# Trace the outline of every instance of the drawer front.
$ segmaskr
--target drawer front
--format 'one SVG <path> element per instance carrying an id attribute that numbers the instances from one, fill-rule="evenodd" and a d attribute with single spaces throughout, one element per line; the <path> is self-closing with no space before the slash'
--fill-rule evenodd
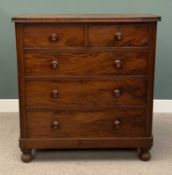
<path id="1" fill-rule="evenodd" d="M 73 81 L 75 80 L 43 81 L 28 81 L 26 84 L 26 92 L 27 98 L 26 102 L 28 107 L 35 108 L 39 107 L 40 108 L 45 108 L 50 107 L 54 108 L 63 107 L 80 107 L 84 106 L 88 107 L 101 106 L 141 106 L 145 105 L 146 95 L 146 81 L 138 79 L 136 80 L 124 80 L 114 79 L 112 80 L 79 80 Z"/>
<path id="2" fill-rule="evenodd" d="M 29 76 L 75 76 L 98 75 L 146 75 L 147 71 L 148 53 L 146 52 L 102 52 L 89 51 L 83 52 L 76 51 L 74 52 L 53 52 L 55 53 L 49 52 L 50 53 L 44 52 L 25 52 L 25 65 L 26 69 L 25 73 Z"/>
<path id="3" fill-rule="evenodd" d="M 84 27 L 83 27 L 79 25 L 67 25 L 45 24 L 37 24 L 33 25 L 26 25 L 24 28 L 24 46 L 27 48 L 44 48 L 49 47 L 47 48 L 66 47 L 73 47 L 84 46 Z"/>
<path id="4" fill-rule="evenodd" d="M 90 26 L 89 31 L 89 44 L 90 46 L 103 47 L 122 47 L 145 46 L 143 47 L 148 46 L 149 42 L 149 29 L 148 24 L 123 24 L 119 25 L 98 25 Z"/>
<path id="5" fill-rule="evenodd" d="M 126 109 L 121 110 L 117 110 L 101 111 L 74 111 L 40 112 L 27 112 L 27 133 L 28 137 L 37 138 L 52 138 L 56 137 L 61 138 L 85 138 L 120 137 L 135 137 L 144 136 L 145 126 L 145 110 L 124 110 Z"/>

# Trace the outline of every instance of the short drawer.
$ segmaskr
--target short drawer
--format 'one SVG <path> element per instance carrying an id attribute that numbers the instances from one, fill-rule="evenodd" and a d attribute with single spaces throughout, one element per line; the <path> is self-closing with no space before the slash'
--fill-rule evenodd
<path id="1" fill-rule="evenodd" d="M 119 110 L 115 110 L 101 111 L 72 111 L 36 112 L 27 112 L 27 125 L 26 129 L 28 137 L 35 138 L 55 138 L 53 137 L 62 138 L 91 138 L 126 137 L 137 137 L 144 136 L 145 130 L 145 110 Z"/>
<path id="2" fill-rule="evenodd" d="M 147 68 L 148 58 L 148 52 L 131 51 L 125 52 L 110 52 L 106 51 L 106 52 L 88 51 L 82 52 L 78 51 L 68 52 L 45 52 L 25 52 L 25 58 L 24 56 L 25 64 L 25 71 L 26 75 L 31 76 L 76 76 L 99 75 L 146 75 L 148 70 Z"/>
<path id="3" fill-rule="evenodd" d="M 110 106 L 144 106 L 146 99 L 146 92 L 147 82 L 146 80 L 138 79 L 133 80 L 131 79 L 125 79 L 121 80 L 117 79 L 109 80 L 110 79 L 100 80 L 79 80 L 70 79 L 66 80 L 42 81 L 27 81 L 26 86 L 26 98 L 27 96 L 26 102 L 27 106 L 31 108 L 42 108 L 75 107 L 79 107 Z"/>
<path id="4" fill-rule="evenodd" d="M 109 25 L 105 25 L 99 24 L 101 25 L 96 25 L 90 26 L 89 31 L 89 44 L 90 46 L 101 47 L 140 47 L 147 47 L 149 44 L 149 28 L 148 24 L 127 24 Z"/>
<path id="5" fill-rule="evenodd" d="M 73 47 L 84 46 L 84 27 L 83 27 L 79 25 L 69 25 L 44 24 L 37 24 L 33 25 L 26 25 L 24 28 L 24 47 L 29 48 L 47 48 L 66 47 Z"/>

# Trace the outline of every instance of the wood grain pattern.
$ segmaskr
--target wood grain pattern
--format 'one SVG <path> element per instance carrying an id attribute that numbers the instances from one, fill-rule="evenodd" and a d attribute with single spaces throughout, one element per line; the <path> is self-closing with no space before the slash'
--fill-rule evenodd
<path id="1" fill-rule="evenodd" d="M 105 25 L 99 24 L 101 25 L 91 25 L 89 28 L 89 45 L 95 47 L 121 47 L 144 46 L 144 47 L 148 46 L 149 42 L 149 28 L 147 24 L 132 24 L 110 25 Z M 120 33 L 122 35 L 120 40 L 118 39 L 117 39 L 116 35 Z"/>
<path id="2" fill-rule="evenodd" d="M 123 52 L 115 51 L 117 52 L 109 51 L 103 51 L 105 52 L 97 51 L 80 51 L 66 52 L 62 51 L 54 52 L 47 52 L 49 53 L 43 52 L 25 52 L 25 57 L 26 75 L 31 76 L 78 76 L 113 75 L 146 75 L 147 71 L 148 53 L 146 52 L 137 52 L 133 51 Z M 121 67 L 118 66 L 117 61 L 121 61 Z M 52 65 L 54 60 L 55 64 L 53 69 Z M 56 65 L 57 63 L 58 61 L 58 65 Z"/>
<path id="3" fill-rule="evenodd" d="M 149 53 L 149 58 L 152 58 L 150 59 L 149 60 L 149 68 L 148 66 L 149 74 L 149 87 L 147 91 L 148 96 L 147 97 L 147 116 L 146 123 L 147 121 L 146 127 L 147 125 L 146 131 L 147 129 L 147 135 L 152 135 L 152 130 L 153 110 L 153 106 L 154 90 L 154 82 L 155 66 L 156 49 L 156 44 L 157 28 L 157 23 L 152 23 L 150 24 L 151 28 L 150 26 L 151 39 L 150 47 L 151 51 Z"/>
<path id="4" fill-rule="evenodd" d="M 61 107 L 75 107 L 80 106 L 78 107 L 91 106 L 129 106 L 127 105 L 136 106 L 144 106 L 146 97 L 146 81 L 142 80 L 117 80 L 119 79 L 111 80 L 107 80 L 100 81 L 102 80 L 88 81 L 89 80 L 68 81 L 27 81 L 26 86 L 26 91 L 27 97 L 26 102 L 28 107 L 41 108 L 52 107 L 56 108 Z M 57 98 L 53 98 L 52 95 L 53 90 L 58 90 L 59 94 Z M 121 95 L 118 97 L 115 96 L 114 91 L 115 89 L 119 89 L 121 91 Z"/>
<path id="5" fill-rule="evenodd" d="M 34 24 L 36 25 L 28 25 L 24 27 L 24 47 L 28 48 L 31 47 L 31 48 L 38 47 L 38 48 L 43 47 L 43 48 L 50 47 L 65 47 L 63 46 L 69 47 L 74 46 L 72 47 L 84 46 L 84 30 L 83 26 L 73 25 L 60 25 L 54 24 L 48 25 L 42 24 L 44 25 L 38 24 Z M 54 41 L 52 41 L 51 36 L 52 38 L 52 34 L 53 34 L 57 35 L 57 39 Z"/>
<path id="6" fill-rule="evenodd" d="M 24 60 L 20 58 L 23 58 L 24 51 L 23 48 L 23 26 L 21 24 L 15 25 L 16 33 L 16 42 L 17 58 L 18 76 L 18 86 L 19 102 L 19 106 L 20 124 L 20 137 L 25 138 L 26 138 L 26 132 L 25 128 L 26 124 L 25 109 L 25 90 L 24 75 Z"/>
<path id="7" fill-rule="evenodd" d="M 34 147 L 42 149 L 89 149 L 105 149 L 124 148 L 130 148 L 143 147 L 143 148 L 147 147 L 151 148 L 153 143 L 153 138 L 151 137 L 124 137 L 122 138 L 118 137 L 115 137 L 111 138 L 93 138 L 95 139 L 89 138 L 50 138 L 52 139 L 44 138 L 30 138 L 24 139 L 26 138 L 21 138 L 19 139 L 20 147 L 26 149 L 30 150 L 31 149 Z"/>
<path id="8" fill-rule="evenodd" d="M 139 159 L 146 161 L 150 159 L 150 150 L 153 142 L 152 133 L 152 117 L 153 95 L 154 73 L 156 42 L 156 37 L 157 21 L 160 20 L 160 16 L 146 15 L 45 15 L 25 15 L 13 18 L 16 25 L 16 30 L 18 65 L 19 91 L 20 103 L 20 137 L 19 142 L 22 153 L 22 161 L 27 162 L 32 161 L 32 149 L 35 148 L 98 148 L 139 148 Z"/>
<path id="9" fill-rule="evenodd" d="M 145 122 L 144 118 L 145 112 L 144 110 L 111 110 L 107 111 L 72 111 L 66 112 L 68 111 L 40 112 L 27 112 L 27 133 L 29 138 L 93 138 L 126 137 L 140 137 L 144 136 L 145 130 Z M 114 125 L 114 121 L 120 121 L 120 125 L 118 129 Z M 57 128 L 52 127 L 52 123 L 55 121 L 59 123 Z"/>

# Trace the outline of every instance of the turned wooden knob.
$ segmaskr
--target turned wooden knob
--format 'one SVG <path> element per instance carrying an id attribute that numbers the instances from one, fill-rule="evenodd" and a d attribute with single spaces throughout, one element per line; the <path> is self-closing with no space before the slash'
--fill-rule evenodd
<path id="1" fill-rule="evenodd" d="M 122 35 L 123 34 L 119 32 L 115 34 L 115 38 L 117 41 L 121 41 L 123 37 Z"/>
<path id="2" fill-rule="evenodd" d="M 57 60 L 53 60 L 50 65 L 51 68 L 53 69 L 57 69 L 59 66 L 59 62 Z"/>
<path id="3" fill-rule="evenodd" d="M 54 129 L 58 129 L 59 127 L 59 122 L 57 121 L 53 121 L 51 125 L 52 128 Z"/>
<path id="4" fill-rule="evenodd" d="M 120 97 L 122 93 L 120 89 L 114 89 L 113 94 L 114 92 L 115 97 Z"/>
<path id="5" fill-rule="evenodd" d="M 51 93 L 51 97 L 54 98 L 58 98 L 59 96 L 59 91 L 55 89 L 55 91 L 54 89 Z"/>
<path id="6" fill-rule="evenodd" d="M 113 124 L 115 128 L 119 128 L 121 123 L 119 120 L 115 120 Z"/>
<path id="7" fill-rule="evenodd" d="M 51 34 L 49 37 L 49 38 L 51 42 L 55 42 L 59 39 L 57 34 Z"/>
<path id="8" fill-rule="evenodd" d="M 117 68 L 121 68 L 123 66 L 123 62 L 119 59 L 115 60 L 115 67 Z"/>

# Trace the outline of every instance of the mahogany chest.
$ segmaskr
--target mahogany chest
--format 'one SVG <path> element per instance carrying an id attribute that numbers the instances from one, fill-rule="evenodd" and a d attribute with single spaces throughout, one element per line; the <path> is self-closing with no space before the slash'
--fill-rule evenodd
<path id="1" fill-rule="evenodd" d="M 22 153 L 22 160 L 27 163 L 33 159 L 32 149 L 67 149 L 90 148 L 94 149 L 109 148 L 138 148 L 140 160 L 150 160 L 150 155 L 149 151 L 152 146 L 152 118 L 153 96 L 154 72 L 157 22 L 161 17 L 146 14 L 140 15 L 31 15 L 23 15 L 13 18 L 16 28 L 18 70 L 19 88 L 20 114 L 20 136 L 19 143 Z"/>

